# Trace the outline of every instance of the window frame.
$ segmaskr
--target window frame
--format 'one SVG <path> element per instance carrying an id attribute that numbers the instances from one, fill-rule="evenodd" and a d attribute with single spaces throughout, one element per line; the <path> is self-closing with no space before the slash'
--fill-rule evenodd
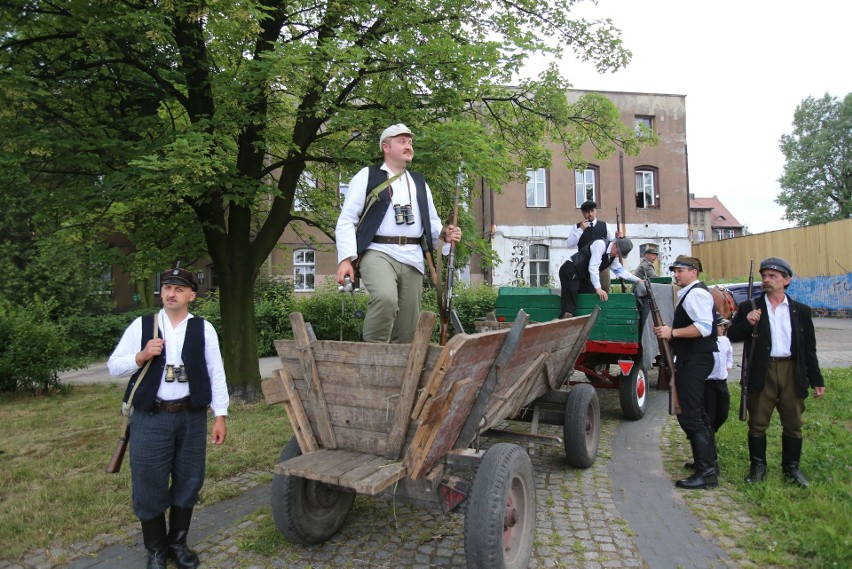
<path id="1" fill-rule="evenodd" d="M 550 280 L 550 246 L 543 244 L 531 244 L 528 249 L 529 278 L 527 283 L 532 287 L 548 287 Z M 533 251 L 543 251 L 546 257 L 540 258 Z M 538 269 L 543 266 L 544 272 L 537 270 L 534 275 L 534 266 Z"/>
<path id="2" fill-rule="evenodd" d="M 526 168 L 527 181 L 525 187 L 525 202 L 527 208 L 546 208 L 550 207 L 549 177 L 549 170 L 546 168 Z M 543 203 L 538 204 L 538 186 L 540 183 L 542 187 L 542 199 Z M 531 174 L 537 177 L 540 173 L 542 180 L 535 179 L 531 179 Z M 531 183 L 534 185 L 532 195 L 530 188 Z M 530 199 L 531 195 L 535 198 L 532 205 Z"/>
<path id="3" fill-rule="evenodd" d="M 637 209 L 659 209 L 660 196 L 659 191 L 659 177 L 657 168 L 650 166 L 639 166 L 634 169 L 634 196 Z M 640 193 L 638 180 L 640 175 L 644 178 L 649 174 L 651 179 L 650 187 L 644 179 L 641 192 Z M 645 199 L 648 195 L 647 191 L 649 187 L 651 188 L 651 194 L 652 202 L 649 206 Z M 639 198 L 640 194 L 643 198 L 643 205 L 639 205 Z"/>
<path id="4" fill-rule="evenodd" d="M 596 202 L 598 208 L 602 207 L 599 190 L 600 184 L 600 167 L 593 165 L 588 165 L 582 171 L 578 169 L 574 169 L 575 179 L 575 207 L 579 209 L 583 203 L 590 200 Z M 580 199 L 579 177 L 583 175 L 583 199 Z M 586 178 L 589 173 L 592 177 L 591 186 L 591 197 L 588 197 L 588 188 L 589 182 Z"/>
<path id="5" fill-rule="evenodd" d="M 312 292 L 316 290 L 316 250 L 308 248 L 293 250 L 293 283 L 295 292 Z M 307 253 L 311 253 L 312 261 L 305 261 Z M 308 277 L 311 277 L 312 282 L 310 287 L 307 286 Z M 297 260 L 300 253 L 302 256 L 302 261 Z M 301 268 L 305 272 L 300 272 Z"/>

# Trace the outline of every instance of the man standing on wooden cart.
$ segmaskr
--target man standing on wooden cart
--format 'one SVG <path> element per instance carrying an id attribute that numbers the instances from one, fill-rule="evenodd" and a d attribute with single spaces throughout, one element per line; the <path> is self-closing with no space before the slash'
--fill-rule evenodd
<path id="1" fill-rule="evenodd" d="M 690 441 L 696 471 L 688 478 L 676 481 L 676 486 L 685 489 L 704 489 L 718 486 L 718 471 L 714 431 L 703 406 L 705 383 L 714 368 L 714 354 L 717 350 L 714 301 L 706 285 L 697 279 L 701 269 L 701 260 L 681 254 L 669 268 L 674 274 L 675 283 L 680 287 L 672 324 L 653 327 L 657 337 L 670 340 L 675 360 L 675 383 L 680 402 L 681 414 L 677 415 L 680 426 Z"/>
<path id="2" fill-rule="evenodd" d="M 368 342 L 411 343 L 419 316 L 424 272 L 424 255 L 431 255 L 439 235 L 446 241 L 443 253 L 449 253 L 450 243 L 461 241 L 461 229 L 449 224 L 444 229 L 435 207 L 431 191 L 422 174 L 407 171 L 413 157 L 412 132 L 403 124 L 394 124 L 383 131 L 379 141 L 385 163 L 362 168 L 352 179 L 336 227 L 336 243 L 339 263 L 336 278 L 339 285 L 345 285 L 347 277 L 354 284 L 356 261 L 364 286 L 371 295 L 363 328 L 363 339 Z"/>

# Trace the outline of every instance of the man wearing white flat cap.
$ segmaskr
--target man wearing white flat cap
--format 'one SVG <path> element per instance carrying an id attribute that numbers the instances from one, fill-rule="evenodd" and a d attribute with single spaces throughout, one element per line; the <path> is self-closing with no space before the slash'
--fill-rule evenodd
<path id="1" fill-rule="evenodd" d="M 461 241 L 461 230 L 451 224 L 443 228 L 434 204 L 431 191 L 422 174 L 407 171 L 414 154 L 411 130 L 402 123 L 389 126 L 381 134 L 379 144 L 384 156 L 384 163 L 363 168 L 352 178 L 336 228 L 336 243 L 338 254 L 337 282 L 344 286 L 346 277 L 355 282 L 355 262 L 370 299 L 363 329 L 363 339 L 368 342 L 411 343 L 419 315 L 424 271 L 424 253 L 431 254 L 440 235 L 446 242 L 442 253 L 448 254 L 451 242 Z"/>

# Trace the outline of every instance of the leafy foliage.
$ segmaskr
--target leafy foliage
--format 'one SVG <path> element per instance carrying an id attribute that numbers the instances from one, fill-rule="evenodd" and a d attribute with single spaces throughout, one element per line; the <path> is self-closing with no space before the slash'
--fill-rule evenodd
<path id="1" fill-rule="evenodd" d="M 52 303 L 37 300 L 25 308 L 12 306 L 4 303 L 0 307 L 0 391 L 10 391 L 23 390 L 38 393 L 46 393 L 57 390 L 60 386 L 58 372 L 73 368 L 76 362 L 69 354 L 70 350 L 65 338 L 65 330 L 50 320 L 48 316 L 53 309 Z"/>
<path id="2" fill-rule="evenodd" d="M 128 255 L 113 251 L 109 260 L 127 268 L 138 283 L 179 257 L 186 267 L 203 252 L 211 257 L 221 286 L 221 323 L 226 369 L 246 387 L 260 378 L 249 372 L 257 355 L 256 315 L 250 292 L 261 267 L 288 226 L 315 226 L 330 234 L 336 214 L 338 182 L 379 157 L 377 134 L 391 122 L 406 122 L 417 134 L 418 166 L 436 190 L 436 204 L 443 216 L 450 210 L 449 183 L 462 161 L 467 180 L 481 180 L 477 187 L 497 187 L 531 167 L 549 163 L 552 150 L 560 151 L 569 163 L 582 163 L 581 146 L 588 141 L 603 155 L 620 146 L 629 154 L 638 150 L 639 139 L 606 98 L 591 95 L 571 104 L 564 95 L 569 83 L 551 66 L 541 77 L 507 88 L 532 53 L 556 57 L 569 48 L 605 71 L 625 66 L 630 57 L 611 21 L 571 20 L 572 0 L 523 0 L 506 4 L 463 0 L 313 2 L 269 0 L 202 3 L 191 0 L 137 4 L 69 0 L 61 5 L 12 0 L 0 25 L 0 63 L 5 75 L 0 90 L 0 167 L 9 172 L 17 195 L 28 196 L 55 231 L 85 228 L 86 236 L 122 233 L 131 241 Z M 463 257 L 466 247 L 486 248 L 484 240 L 472 239 L 458 253 Z M 316 183 L 304 184 L 306 171 Z M 471 224 L 465 235 L 479 234 Z"/>
<path id="3" fill-rule="evenodd" d="M 780 147 L 786 158 L 783 175 L 779 180 L 783 191 L 775 201 L 786 208 L 785 218 L 800 225 L 812 225 L 852 217 L 852 92 L 841 101 L 827 94 L 821 99 L 807 98 L 797 107 L 794 116 L 792 133 L 781 136 Z"/>

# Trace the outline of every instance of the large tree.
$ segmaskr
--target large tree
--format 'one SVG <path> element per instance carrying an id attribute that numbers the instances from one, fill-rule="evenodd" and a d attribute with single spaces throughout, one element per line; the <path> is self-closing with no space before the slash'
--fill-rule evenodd
<path id="1" fill-rule="evenodd" d="M 228 381 L 240 393 L 256 386 L 259 376 L 252 288 L 259 270 L 289 224 L 311 224 L 331 233 L 336 215 L 336 180 L 379 157 L 378 132 L 392 122 L 405 122 L 417 133 L 417 165 L 435 190 L 439 210 L 446 213 L 457 166 L 463 161 L 466 176 L 497 188 L 529 167 L 549 164 L 548 141 L 556 141 L 569 164 L 581 164 L 580 146 L 590 141 L 603 157 L 618 147 L 636 153 L 639 144 L 632 130 L 619 121 L 618 111 L 605 97 L 590 95 L 571 105 L 564 96 L 569 84 L 551 66 L 538 79 L 510 87 L 532 53 L 556 59 L 566 47 L 608 71 L 624 66 L 630 58 L 610 21 L 571 20 L 572 0 L 525 0 L 505 2 L 467 0 L 369 1 L 190 0 L 86 1 L 4 0 L 2 27 L 0 121 L 4 158 L 21 169 L 33 199 L 75 224 L 88 223 L 93 231 L 127 231 L 139 250 L 173 247 L 158 260 L 174 259 L 174 247 L 192 249 L 191 234 L 201 235 L 221 282 L 222 340 Z M 144 265 L 136 274 L 152 270 L 150 252 Z"/>
<path id="2" fill-rule="evenodd" d="M 786 208 L 785 218 L 800 225 L 810 225 L 848 218 L 852 217 L 852 94 L 847 94 L 843 101 L 826 94 L 822 99 L 808 97 L 797 107 L 794 116 L 792 133 L 781 136 L 780 147 L 786 158 L 783 175 L 779 180 L 783 191 L 775 201 Z"/>

